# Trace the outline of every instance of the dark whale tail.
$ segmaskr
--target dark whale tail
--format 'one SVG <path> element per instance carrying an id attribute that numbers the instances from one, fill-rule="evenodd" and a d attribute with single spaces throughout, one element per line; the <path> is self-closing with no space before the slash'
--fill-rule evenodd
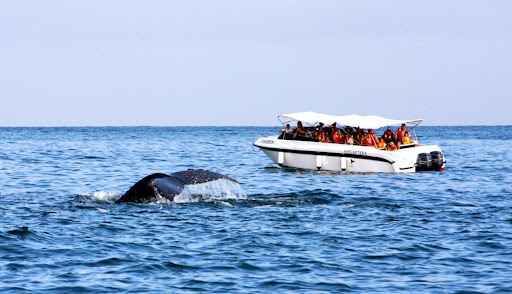
<path id="1" fill-rule="evenodd" d="M 225 175 L 200 169 L 191 169 L 189 170 L 176 172 L 169 175 L 161 173 L 156 173 L 145 177 L 132 186 L 123 196 L 114 203 L 132 202 L 139 203 L 146 203 L 157 197 L 158 195 L 167 199 L 173 201 L 175 196 L 179 195 L 183 190 L 186 185 L 191 185 L 204 183 L 221 179 L 224 179 L 238 183 L 236 180 Z"/>

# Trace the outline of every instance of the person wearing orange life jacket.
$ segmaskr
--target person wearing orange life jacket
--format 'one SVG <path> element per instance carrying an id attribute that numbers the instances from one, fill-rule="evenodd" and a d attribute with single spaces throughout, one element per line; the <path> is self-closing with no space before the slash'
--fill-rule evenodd
<path id="1" fill-rule="evenodd" d="M 386 143 L 385 143 L 383 138 L 380 138 L 380 140 L 376 146 L 376 148 L 380 149 L 384 149 L 386 147 Z"/>
<path id="2" fill-rule="evenodd" d="M 361 134 L 360 141 L 361 145 L 366 146 L 370 146 L 370 141 L 366 130 L 364 129 L 361 130 Z"/>
<path id="3" fill-rule="evenodd" d="M 404 135 L 402 137 L 402 143 L 401 141 L 402 145 L 404 145 L 411 144 L 412 140 L 412 139 L 408 131 L 405 131 Z"/>
<path id="4" fill-rule="evenodd" d="M 386 145 L 386 150 L 389 151 L 399 150 L 399 146 L 394 144 L 395 143 L 391 142 L 390 143 Z"/>
<path id="5" fill-rule="evenodd" d="M 321 142 L 330 143 L 330 140 L 328 136 L 327 135 L 327 134 L 323 128 L 321 128 L 318 137 L 318 141 Z"/>
<path id="6" fill-rule="evenodd" d="M 375 134 L 372 129 L 368 129 L 368 134 L 370 141 L 371 146 L 377 146 L 378 142 L 377 138 Z"/>
<path id="7" fill-rule="evenodd" d="M 396 140 L 395 142 L 399 144 L 402 144 L 402 138 L 404 134 L 406 131 L 406 125 L 404 124 L 402 124 L 400 128 L 397 130 L 396 135 Z"/>
<path id="8" fill-rule="evenodd" d="M 369 134 L 365 134 L 362 139 L 361 141 L 361 145 L 366 146 L 372 146 L 371 137 Z"/>
<path id="9" fill-rule="evenodd" d="M 349 126 L 345 127 L 345 134 L 352 136 L 354 135 L 354 129 L 353 131 L 352 127 L 347 127 Z"/>
<path id="10" fill-rule="evenodd" d="M 334 143 L 341 144 L 339 143 L 343 143 L 343 137 L 340 130 L 337 130 L 333 137 Z"/>
<path id="11" fill-rule="evenodd" d="M 359 144 L 362 146 L 367 146 L 368 142 L 368 140 L 367 135 L 362 135 L 359 140 Z"/>
<path id="12" fill-rule="evenodd" d="M 392 130 L 391 129 L 387 129 L 384 133 L 382 137 L 383 138 L 385 143 L 387 144 L 392 142 L 395 143 L 396 139 Z"/>
<path id="13" fill-rule="evenodd" d="M 362 145 L 362 140 L 363 134 L 361 129 L 357 127 L 353 135 L 354 144 L 361 145 Z"/>
<path id="14" fill-rule="evenodd" d="M 322 142 L 324 141 L 326 136 L 325 137 L 325 132 L 321 129 L 318 134 L 318 142 Z"/>
<path id="15" fill-rule="evenodd" d="M 366 135 L 366 130 L 362 129 L 360 129 L 359 127 L 355 129 L 357 130 L 356 135 L 354 138 L 359 144 L 360 145 L 365 145 L 367 144 L 363 143 L 363 140 Z"/>
<path id="16" fill-rule="evenodd" d="M 337 127 L 337 123 L 335 121 L 331 126 L 331 130 L 330 137 L 334 139 L 334 137 L 337 131 L 338 131 Z"/>

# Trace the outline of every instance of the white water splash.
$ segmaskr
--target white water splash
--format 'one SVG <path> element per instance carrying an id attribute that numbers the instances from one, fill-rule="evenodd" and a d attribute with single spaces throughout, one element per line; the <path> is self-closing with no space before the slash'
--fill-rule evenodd
<path id="1" fill-rule="evenodd" d="M 186 185 L 182 193 L 178 195 L 174 198 L 174 202 L 179 203 L 186 203 L 204 201 L 216 200 L 239 199 L 247 199 L 247 197 L 239 184 L 235 182 L 227 180 L 223 179 L 200 184 L 192 185 Z"/>
<path id="2" fill-rule="evenodd" d="M 120 197 L 120 193 L 114 192 L 98 191 L 93 193 L 93 195 L 89 194 L 79 194 L 79 196 L 87 200 L 87 201 L 96 202 L 105 202 L 103 201 L 110 202 L 114 202 Z"/>
<path id="3" fill-rule="evenodd" d="M 97 208 L 97 210 L 103 213 L 107 213 L 106 214 L 110 213 L 110 211 L 106 209 L 102 208 Z"/>
<path id="4" fill-rule="evenodd" d="M 177 203 L 189 203 L 205 201 L 205 202 L 212 201 L 235 199 L 247 199 L 247 197 L 239 184 L 228 180 L 221 179 L 215 181 L 199 184 L 185 186 L 184 190 L 171 201 L 164 197 L 158 195 L 149 202 L 156 204 L 170 204 L 174 202 Z M 91 194 L 78 194 L 82 199 L 88 202 L 114 202 L 120 198 L 122 194 L 115 192 L 98 191 Z M 225 205 L 229 206 L 230 204 L 226 202 Z"/>

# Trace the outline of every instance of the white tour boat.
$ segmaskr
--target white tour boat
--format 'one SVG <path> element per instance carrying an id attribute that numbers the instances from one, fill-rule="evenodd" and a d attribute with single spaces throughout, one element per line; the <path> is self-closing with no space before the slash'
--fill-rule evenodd
<path id="1" fill-rule="evenodd" d="M 259 148 L 279 166 L 313 170 L 362 173 L 371 172 L 400 172 L 431 171 L 443 171 L 446 163 L 441 149 L 436 145 L 423 145 L 418 142 L 414 129 L 423 120 L 396 120 L 388 119 L 377 116 L 361 116 L 357 115 L 335 116 L 311 112 L 296 113 L 279 115 L 279 119 L 283 125 L 291 121 L 301 122 L 310 126 L 303 128 L 303 132 L 294 137 L 292 133 L 285 132 L 280 135 L 261 137 L 252 144 Z M 378 130 L 386 127 L 406 125 L 413 128 L 408 129 L 413 139 L 410 144 L 401 145 L 399 150 L 388 151 L 386 148 L 378 149 L 374 146 L 365 146 L 358 144 L 356 140 L 353 145 L 319 142 L 313 138 L 313 133 L 320 122 L 328 126 L 335 124 L 345 128 L 337 128 L 349 136 L 345 130 L 349 131 L 353 128 Z"/>

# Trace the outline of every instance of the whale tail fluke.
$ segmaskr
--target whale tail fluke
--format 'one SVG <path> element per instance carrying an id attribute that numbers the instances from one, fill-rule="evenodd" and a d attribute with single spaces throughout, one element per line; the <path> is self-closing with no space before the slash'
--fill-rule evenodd
<path id="1" fill-rule="evenodd" d="M 144 203 L 150 202 L 159 196 L 167 199 L 173 201 L 175 196 L 179 195 L 184 189 L 185 185 L 192 185 L 205 183 L 221 179 L 232 181 L 238 183 L 236 180 L 225 175 L 200 169 L 191 169 L 189 170 L 176 172 L 169 175 L 161 173 L 156 173 L 145 177 L 132 186 L 125 194 L 114 203 L 123 203 L 127 202 Z"/>
<path id="2" fill-rule="evenodd" d="M 134 202 L 139 203 L 143 203 L 150 202 L 155 196 L 154 186 L 153 181 L 156 179 L 160 179 L 165 178 L 170 176 L 162 173 L 156 173 L 147 176 L 140 180 L 135 184 L 123 195 L 114 203 Z"/>
<path id="3" fill-rule="evenodd" d="M 199 184 L 216 180 L 220 179 L 224 179 L 238 183 L 236 180 L 225 175 L 218 173 L 200 169 L 188 169 L 190 170 L 181 171 L 171 174 L 171 176 L 178 178 L 181 182 L 187 185 Z"/>

